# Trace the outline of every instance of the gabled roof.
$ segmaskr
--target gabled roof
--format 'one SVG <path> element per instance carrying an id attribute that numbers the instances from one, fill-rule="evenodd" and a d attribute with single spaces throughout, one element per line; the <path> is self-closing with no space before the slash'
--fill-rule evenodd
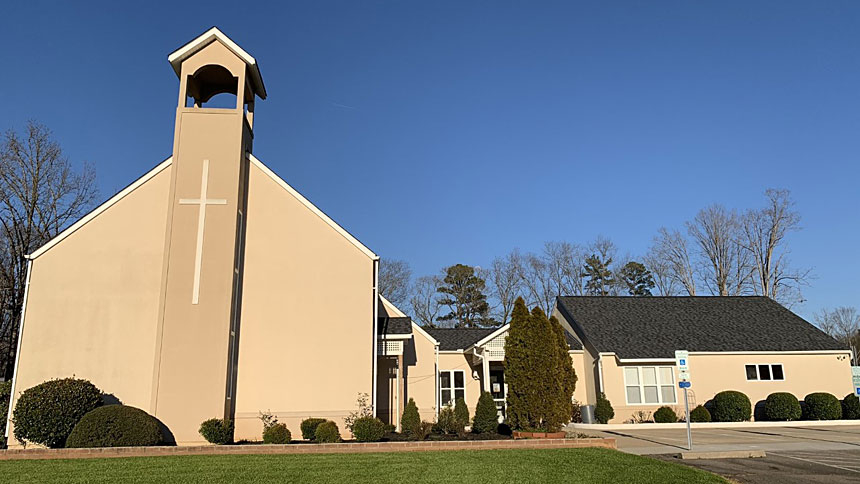
<path id="1" fill-rule="evenodd" d="M 425 328 L 425 331 L 439 342 L 440 350 L 447 351 L 465 350 L 473 346 L 485 343 L 494 337 L 502 333 L 509 328 L 509 323 L 503 326 L 495 328 Z M 565 334 L 570 350 L 582 350 L 582 345 L 575 337 L 565 330 Z"/>
<path id="2" fill-rule="evenodd" d="M 168 60 L 172 66 L 177 75 L 180 75 L 182 62 L 213 42 L 217 40 L 247 64 L 250 73 L 251 81 L 257 94 L 261 99 L 265 99 L 267 95 L 259 69 L 258 65 L 254 57 L 253 57 L 240 47 L 216 27 L 213 27 L 207 31 L 178 49 L 168 56 Z"/>
<path id="3" fill-rule="evenodd" d="M 246 153 L 250 161 L 297 200 L 319 217 L 348 241 L 368 257 L 377 261 L 379 257 L 322 211 L 276 174 L 252 154 Z"/>
<path id="4" fill-rule="evenodd" d="M 510 329 L 510 323 L 506 324 L 497 328 L 491 333 L 477 341 L 472 346 L 482 346 Z M 566 329 L 562 326 L 565 336 L 565 338 L 570 350 L 581 350 L 583 349 L 582 345 L 578 339 Z"/>
<path id="5" fill-rule="evenodd" d="M 410 317 L 380 317 L 377 327 L 378 334 L 395 335 L 403 335 L 412 334 L 412 322 Z"/>
<path id="6" fill-rule="evenodd" d="M 687 350 L 693 352 L 771 352 L 844 350 L 841 344 L 789 310 L 769 298 L 752 296 L 734 297 L 616 297 L 582 296 L 578 297 L 558 297 L 557 306 L 562 315 L 575 327 L 580 328 L 585 341 L 601 353 L 614 353 L 622 359 L 662 358 L 673 359 L 675 350 Z"/>

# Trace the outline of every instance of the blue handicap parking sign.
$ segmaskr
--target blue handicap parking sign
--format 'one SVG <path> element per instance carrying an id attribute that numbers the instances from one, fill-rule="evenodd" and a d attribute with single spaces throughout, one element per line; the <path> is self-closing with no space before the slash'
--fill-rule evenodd
<path id="1" fill-rule="evenodd" d="M 680 365 L 686 365 L 686 361 L 685 359 L 681 359 L 680 361 Z"/>
<path id="2" fill-rule="evenodd" d="M 860 387 L 858 387 L 854 390 L 856 390 L 856 395 L 859 396 L 860 396 Z"/>
<path id="3" fill-rule="evenodd" d="M 687 381 L 680 381 L 679 383 L 679 387 L 682 388 L 690 388 L 691 386 L 691 382 Z M 858 389 L 858 392 L 860 392 L 860 389 Z"/>

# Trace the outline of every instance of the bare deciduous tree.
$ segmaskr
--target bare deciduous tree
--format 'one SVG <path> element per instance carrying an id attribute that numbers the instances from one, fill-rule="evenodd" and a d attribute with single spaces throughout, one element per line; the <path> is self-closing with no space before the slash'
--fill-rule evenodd
<path id="1" fill-rule="evenodd" d="M 416 279 L 411 292 L 410 303 L 412 308 L 413 316 L 422 326 L 429 327 L 434 327 L 442 309 L 438 301 L 438 294 L 437 290 L 442 284 L 442 279 L 438 276 L 423 276 Z"/>
<path id="2" fill-rule="evenodd" d="M 696 296 L 696 280 L 694 268 L 688 247 L 688 240 L 678 231 L 661 228 L 654 240 L 653 245 L 649 252 L 649 259 L 653 259 L 648 265 L 653 271 L 660 270 L 664 274 L 662 295 L 671 295 L 674 291 L 668 292 L 670 287 L 669 281 L 683 288 L 686 293 L 691 296 Z"/>
<path id="3" fill-rule="evenodd" d="M 0 260 L 0 281 L 2 285 L 2 313 L 0 317 L 0 334 L 4 347 L 1 355 L 4 374 L 7 378 L 11 376 L 26 275 L 26 263 L 25 256 L 45 243 L 81 216 L 91 207 L 96 196 L 95 170 L 87 164 L 78 172 L 74 169 L 46 127 L 34 121 L 29 121 L 22 135 L 11 129 L 5 133 L 0 151 L 0 241 L 3 247 L 3 256 Z"/>
<path id="4" fill-rule="evenodd" d="M 851 351 L 854 360 L 852 364 L 858 365 L 858 353 L 860 342 L 860 315 L 855 307 L 838 307 L 833 310 L 824 309 L 819 313 L 814 316 L 815 322 L 818 327 L 835 339 L 846 345 Z"/>
<path id="5" fill-rule="evenodd" d="M 522 257 L 521 276 L 529 305 L 539 305 L 547 314 L 551 314 L 557 296 L 568 295 L 581 295 L 583 290 L 581 270 L 582 262 L 582 251 L 575 245 L 565 242 L 546 242 L 542 252 L 538 254 L 531 253 Z"/>
<path id="6" fill-rule="evenodd" d="M 644 257 L 643 262 L 647 268 L 651 271 L 654 279 L 655 287 L 658 296 L 673 296 L 678 294 L 679 285 L 668 261 L 664 260 L 656 254 L 653 246 Z"/>
<path id="7" fill-rule="evenodd" d="M 515 299 L 522 295 L 523 285 L 521 274 L 522 257 L 518 250 L 515 250 L 505 256 L 497 257 L 493 260 L 486 279 L 489 282 L 491 297 L 494 302 L 493 317 L 501 324 L 506 324 L 511 313 Z"/>
<path id="8" fill-rule="evenodd" d="M 736 212 L 728 210 L 721 205 L 715 204 L 699 211 L 693 221 L 687 223 L 688 232 L 698 248 L 699 258 L 699 271 L 702 281 L 712 294 L 723 296 L 743 294 L 751 278 L 752 269 L 749 264 L 749 259 L 740 248 L 741 224 Z"/>
<path id="9" fill-rule="evenodd" d="M 406 261 L 393 259 L 380 259 L 378 286 L 379 293 L 399 308 L 403 308 L 408 300 L 409 296 L 410 282 L 412 274 L 411 268 Z"/>
<path id="10" fill-rule="evenodd" d="M 769 297 L 789 306 L 801 299 L 800 286 L 806 284 L 810 276 L 810 269 L 791 269 L 787 256 L 789 252 L 785 245 L 785 238 L 789 232 L 799 230 L 800 226 L 800 214 L 793 209 L 794 204 L 788 190 L 767 189 L 765 193 L 767 204 L 763 209 L 747 211 L 743 217 L 741 242 L 752 263 L 754 270 L 753 276 L 755 293 Z"/>

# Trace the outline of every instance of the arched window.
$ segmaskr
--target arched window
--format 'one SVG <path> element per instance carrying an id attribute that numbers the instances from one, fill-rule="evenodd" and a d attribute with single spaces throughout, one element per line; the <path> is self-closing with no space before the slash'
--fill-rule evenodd
<path id="1" fill-rule="evenodd" d="M 188 76 L 186 88 L 186 107 L 195 106 L 199 107 L 237 109 L 238 78 L 233 76 L 231 72 L 221 65 L 205 65 L 197 70 L 193 75 Z"/>

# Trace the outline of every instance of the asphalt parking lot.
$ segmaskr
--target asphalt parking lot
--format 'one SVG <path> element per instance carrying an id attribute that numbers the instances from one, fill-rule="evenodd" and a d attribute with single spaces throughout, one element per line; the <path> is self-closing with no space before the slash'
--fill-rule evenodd
<path id="1" fill-rule="evenodd" d="M 860 482 L 860 426 L 774 427 L 757 427 L 714 429 L 692 429 L 693 451 L 765 450 L 766 458 L 690 460 L 680 460 L 677 456 L 686 450 L 686 431 L 682 429 L 648 429 L 644 423 L 642 429 L 593 432 L 602 436 L 616 438 L 619 450 L 642 455 L 649 455 L 714 472 L 740 483 L 789 483 Z"/>

